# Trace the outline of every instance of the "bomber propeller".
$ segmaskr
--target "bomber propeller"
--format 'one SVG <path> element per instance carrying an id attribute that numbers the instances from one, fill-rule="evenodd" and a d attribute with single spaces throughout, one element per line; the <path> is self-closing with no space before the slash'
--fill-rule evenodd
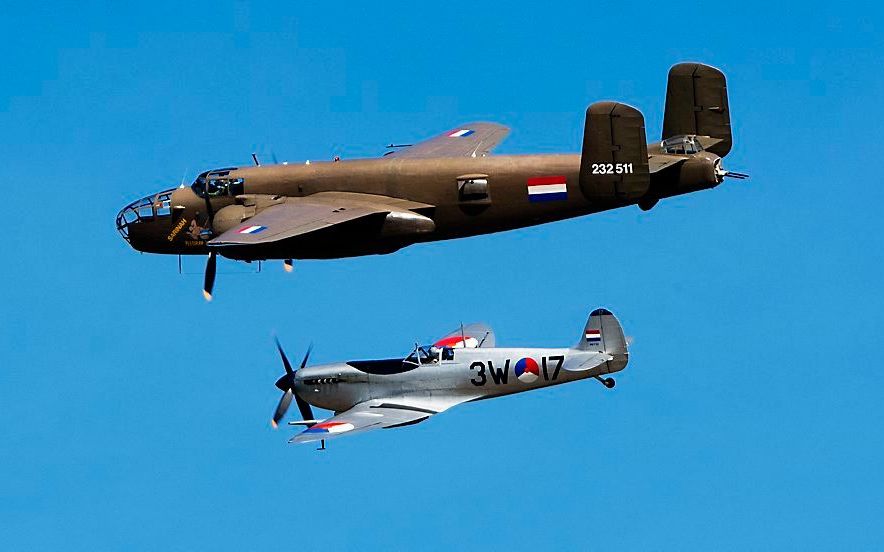
<path id="1" fill-rule="evenodd" d="M 216 273 L 217 257 L 216 252 L 212 251 L 209 255 L 206 268 L 204 280 L 203 293 L 204 296 L 207 301 L 212 301 L 212 291 L 213 291 Z"/>

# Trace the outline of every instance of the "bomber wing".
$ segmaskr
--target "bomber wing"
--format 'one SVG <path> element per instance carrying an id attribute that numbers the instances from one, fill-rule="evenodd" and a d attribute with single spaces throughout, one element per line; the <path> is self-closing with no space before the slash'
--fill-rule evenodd
<path id="1" fill-rule="evenodd" d="M 285 201 L 262 210 L 252 217 L 208 242 L 209 247 L 254 245 L 274 242 L 298 236 L 350 221 L 374 215 L 385 215 L 392 212 L 407 212 L 415 209 L 428 208 L 432 205 L 379 195 L 339 192 L 323 192 L 304 197 L 289 197 Z"/>
<path id="2" fill-rule="evenodd" d="M 386 429 L 411 425 L 421 422 L 432 416 L 474 397 L 401 397 L 385 399 L 374 399 L 360 403 L 348 410 L 337 414 L 333 417 L 313 425 L 288 441 L 294 443 L 314 442 L 376 429 Z"/>
<path id="3" fill-rule="evenodd" d="M 423 158 L 446 157 L 483 157 L 489 154 L 510 132 L 509 128 L 499 124 L 486 122 L 476 122 L 463 125 L 426 140 L 386 154 L 387 158 Z"/>

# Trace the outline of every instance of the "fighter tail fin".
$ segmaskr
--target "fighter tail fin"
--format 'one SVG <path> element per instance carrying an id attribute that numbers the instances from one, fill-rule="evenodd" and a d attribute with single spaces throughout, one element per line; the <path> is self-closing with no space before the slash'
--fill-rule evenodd
<path id="1" fill-rule="evenodd" d="M 603 308 L 599 308 L 591 313 L 581 336 L 580 341 L 576 344 L 575 349 L 586 351 L 598 351 L 608 353 L 616 357 L 620 355 L 628 355 L 626 339 L 619 321 L 611 312 Z"/>

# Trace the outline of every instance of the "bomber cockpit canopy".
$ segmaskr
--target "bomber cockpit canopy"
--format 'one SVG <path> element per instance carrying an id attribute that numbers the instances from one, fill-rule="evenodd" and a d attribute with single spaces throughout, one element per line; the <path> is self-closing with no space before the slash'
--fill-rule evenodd
<path id="1" fill-rule="evenodd" d="M 695 135 L 678 135 L 663 140 L 661 144 L 661 148 L 665 154 L 696 154 L 704 149 Z"/>
<path id="2" fill-rule="evenodd" d="M 237 170 L 234 166 L 233 168 L 224 168 L 207 171 L 199 175 L 194 182 L 191 187 L 195 194 L 201 198 L 212 197 L 235 196 L 240 195 L 244 193 L 244 180 L 241 178 L 234 178 L 229 176 L 231 171 Z"/>

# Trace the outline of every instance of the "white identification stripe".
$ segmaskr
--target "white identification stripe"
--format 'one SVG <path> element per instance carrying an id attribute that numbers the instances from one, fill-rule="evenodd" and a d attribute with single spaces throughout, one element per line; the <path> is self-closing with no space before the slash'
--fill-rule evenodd
<path id="1" fill-rule="evenodd" d="M 532 195 L 536 194 L 557 193 L 567 192 L 567 187 L 565 183 L 558 184 L 532 185 L 528 185 L 528 192 Z"/>
<path id="2" fill-rule="evenodd" d="M 587 339 L 596 338 L 600 338 L 600 333 L 586 333 L 586 337 Z"/>
<path id="3" fill-rule="evenodd" d="M 329 433 L 337 433 L 349 431 L 355 428 L 351 423 L 342 423 L 344 424 L 331 426 L 327 428 Z"/>

